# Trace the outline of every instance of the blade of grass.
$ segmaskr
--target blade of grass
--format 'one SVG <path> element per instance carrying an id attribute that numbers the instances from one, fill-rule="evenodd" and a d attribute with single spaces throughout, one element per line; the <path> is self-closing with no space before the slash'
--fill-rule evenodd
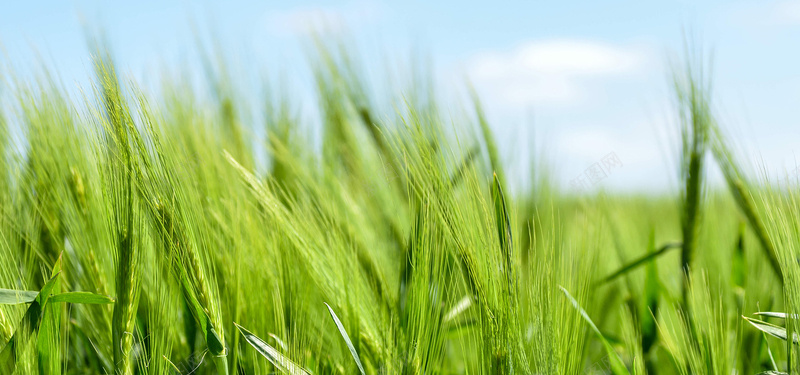
<path id="1" fill-rule="evenodd" d="M 335 324 L 346 344 L 358 367 L 361 374 L 364 375 L 365 373 L 364 369 L 358 354 L 341 322 L 331 307 L 326 302 L 325 304 Z"/>
<path id="2" fill-rule="evenodd" d="M 23 304 L 33 302 L 36 298 L 40 292 L 32 291 L 27 291 L 4 289 L 0 289 L 0 304 Z"/>
<path id="3" fill-rule="evenodd" d="M 567 290 L 561 286 L 559 287 L 574 307 L 577 310 L 601 341 L 606 350 L 613 374 L 618 375 L 630 375 L 622 360 L 616 352 L 610 343 L 601 332 L 586 312 Z"/>
<path id="4" fill-rule="evenodd" d="M 771 336 L 787 341 L 787 337 L 788 337 L 786 329 L 782 327 L 763 321 L 743 316 L 743 318 L 757 329 Z M 797 333 L 793 333 L 793 339 L 792 341 L 796 344 L 800 343 L 800 337 Z"/>
<path id="5" fill-rule="evenodd" d="M 779 371 L 769 344 L 769 342 L 766 338 L 766 333 L 762 331 L 761 334 L 764 340 L 764 341 L 770 362 L 775 372 Z"/>
<path id="6" fill-rule="evenodd" d="M 755 312 L 754 315 L 758 315 L 776 318 L 784 319 L 788 318 L 786 313 L 778 312 Z M 797 319 L 797 314 L 792 314 L 792 318 Z"/>
<path id="7" fill-rule="evenodd" d="M 63 302 L 77 304 L 111 304 L 116 301 L 111 297 L 87 292 L 66 292 L 64 293 L 56 294 L 50 297 L 50 302 L 54 303 Z"/>
<path id="8" fill-rule="evenodd" d="M 644 264 L 646 264 L 656 259 L 670 250 L 682 247 L 682 243 L 667 243 L 657 250 L 657 251 L 649 253 L 630 263 L 622 267 L 618 270 L 598 282 L 598 285 L 602 285 L 614 280 L 619 277 L 631 271 Z"/>
<path id="9" fill-rule="evenodd" d="M 233 323 L 244 337 L 247 342 L 260 354 L 264 357 L 277 368 L 283 372 L 292 375 L 309 375 L 309 373 L 301 367 L 294 363 L 264 341 L 237 323 Z"/>

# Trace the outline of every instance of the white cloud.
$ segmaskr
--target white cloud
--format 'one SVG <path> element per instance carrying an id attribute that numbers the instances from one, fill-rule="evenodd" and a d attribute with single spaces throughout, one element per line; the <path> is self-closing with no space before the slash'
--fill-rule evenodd
<path id="1" fill-rule="evenodd" d="M 281 36 L 289 36 L 304 35 L 316 31 L 328 33 L 341 33 L 349 27 L 356 27 L 367 24 L 373 23 L 380 18 L 381 12 L 377 4 L 370 2 L 356 2 L 336 7 L 308 6 L 293 8 L 268 14 L 266 18 L 267 27 L 273 34 Z"/>
<path id="2" fill-rule="evenodd" d="M 800 25 L 800 0 L 785 0 L 766 4 L 758 2 L 754 3 L 742 3 L 725 10 L 721 15 L 723 23 L 731 23 L 736 26 L 750 29 L 765 30 L 770 30 L 774 31 L 777 28 Z"/>
<path id="3" fill-rule="evenodd" d="M 634 69 L 638 66 L 640 57 L 635 52 L 616 46 L 593 42 L 570 40 L 554 40 L 524 45 L 517 52 L 517 57 L 522 66 L 536 72 L 555 74 L 610 74 L 624 72 Z"/>
<path id="4" fill-rule="evenodd" d="M 573 104 L 585 95 L 585 85 L 591 81 L 604 78 L 633 74 L 643 71 L 647 61 L 647 55 L 644 48 L 638 45 L 618 45 L 594 41 L 567 39 L 553 39 L 525 43 L 510 51 L 481 53 L 469 60 L 467 64 L 467 73 L 471 80 L 484 92 L 513 106 L 536 104 Z"/>

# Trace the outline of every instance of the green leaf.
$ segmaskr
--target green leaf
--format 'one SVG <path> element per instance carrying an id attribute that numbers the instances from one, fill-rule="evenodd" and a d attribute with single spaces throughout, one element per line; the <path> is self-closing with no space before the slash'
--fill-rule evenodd
<path id="1" fill-rule="evenodd" d="M 630 375 L 630 373 L 619 356 L 614 350 L 612 346 L 591 319 L 586 312 L 580 305 L 577 300 L 575 300 L 567 290 L 561 286 L 559 287 L 590 327 L 600 339 L 607 352 L 612 373 L 616 375 Z"/>
<path id="2" fill-rule="evenodd" d="M 47 304 L 61 302 L 95 304 L 114 303 L 112 298 L 85 292 L 74 292 L 51 295 L 58 284 L 58 278 L 61 272 L 61 257 L 59 257 L 53 268 L 51 277 L 45 284 L 40 292 L 0 289 L 0 303 L 31 303 L 18 327 L 17 333 L 21 327 L 31 333 L 38 332 L 42 325 Z M 16 332 L 9 340 L 0 354 L 0 367 L 11 373 L 16 365 L 16 347 L 21 344 L 19 336 Z M 38 347 L 40 367 L 50 355 L 46 347 Z M 50 338 L 41 336 L 47 334 L 48 330 L 46 328 L 36 339 L 47 343 Z M 23 335 L 26 339 L 32 335 Z M 57 321 L 57 316 L 50 316 Z"/>
<path id="3" fill-rule="evenodd" d="M 38 295 L 40 293 L 36 291 L 26 291 L 6 289 L 0 289 L 0 304 L 21 304 L 33 302 Z"/>
<path id="4" fill-rule="evenodd" d="M 289 359 L 284 356 L 274 348 L 258 337 L 237 323 L 233 323 L 249 344 L 255 348 L 257 352 L 263 356 L 268 360 L 276 367 L 283 372 L 292 375 L 309 375 L 309 373 L 301 367 L 297 365 Z"/>
<path id="5" fill-rule="evenodd" d="M 743 316 L 744 319 L 756 328 L 769 335 L 787 341 L 787 333 L 785 328 L 763 321 Z M 800 343 L 800 336 L 794 332 L 792 341 L 796 344 Z"/>
<path id="6" fill-rule="evenodd" d="M 56 294 L 50 297 L 50 302 L 55 303 L 64 302 L 68 303 L 89 304 L 110 304 L 114 303 L 114 299 L 107 296 L 86 292 L 67 292 L 65 293 Z"/>
<path id="7" fill-rule="evenodd" d="M 786 319 L 787 315 L 786 313 L 778 312 L 757 312 L 753 314 L 756 315 L 783 319 Z M 793 314 L 793 318 L 797 318 L 797 314 Z"/>
<path id="8" fill-rule="evenodd" d="M 346 344 L 352 355 L 359 369 L 361 374 L 364 375 L 365 373 L 363 366 L 357 352 L 350 339 L 347 333 L 342 324 L 331 307 L 326 303 L 325 304 L 329 311 L 341 335 L 344 339 Z"/>
<path id="9" fill-rule="evenodd" d="M 762 332 L 761 334 L 763 338 L 764 342 L 766 346 L 767 353 L 773 368 L 776 371 L 778 371 L 778 367 L 775 361 L 774 356 L 771 350 L 770 345 L 768 340 L 766 340 L 766 333 Z"/>
<path id="10" fill-rule="evenodd" d="M 4 369 L 4 373 L 12 373 L 16 366 L 16 347 L 26 343 L 19 340 L 26 340 L 34 333 L 38 331 L 44 310 L 44 307 L 48 301 L 49 297 L 57 283 L 60 270 L 61 259 L 60 256 L 55 266 L 53 275 L 45 284 L 35 298 L 31 303 L 12 337 L 8 341 L 0 353 L 0 369 Z M 19 335 L 20 329 L 24 330 L 30 334 Z"/>
<path id="11" fill-rule="evenodd" d="M 607 283 L 633 270 L 643 264 L 645 264 L 655 259 L 669 251 L 669 250 L 682 247 L 682 243 L 668 243 L 664 245 L 656 251 L 648 254 L 622 267 L 622 268 L 603 279 L 598 283 L 601 285 Z"/>
<path id="12" fill-rule="evenodd" d="M 37 294 L 36 300 L 41 306 L 43 308 L 53 291 L 56 286 L 58 281 L 58 277 L 62 270 L 62 258 L 60 254 L 55 263 L 51 272 L 51 277 L 43 287 L 38 295 Z"/>

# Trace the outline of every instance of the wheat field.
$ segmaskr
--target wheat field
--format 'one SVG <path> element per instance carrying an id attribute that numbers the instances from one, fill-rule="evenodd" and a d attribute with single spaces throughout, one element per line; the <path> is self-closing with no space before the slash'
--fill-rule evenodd
<path id="1" fill-rule="evenodd" d="M 778 184 L 739 161 L 723 124 L 717 123 L 706 61 L 691 54 L 671 72 L 678 143 L 674 147 L 680 189 L 676 194 L 638 195 L 603 192 L 574 194 L 555 184 L 545 163 L 533 163 L 528 188 L 511 188 L 512 176 L 475 92 L 459 121 L 449 121 L 448 109 L 429 82 L 413 79 L 378 94 L 392 105 L 381 107 L 347 47 L 319 42 L 310 58 L 317 91 L 318 128 L 312 130 L 291 96 L 278 91 L 254 100 L 235 88 L 216 56 L 208 57 L 210 95 L 200 95 L 191 81 L 165 80 L 157 93 L 147 92 L 117 69 L 107 48 L 94 46 L 94 82 L 75 97 L 46 72 L 30 80 L 3 68 L 0 133 L 0 374 L 21 374 L 774 374 L 800 371 L 797 315 L 800 311 L 800 198 L 794 184 Z M 727 184 L 722 188 L 709 187 L 706 176 L 711 165 L 721 168 Z M 252 110 L 263 114 L 264 121 L 252 122 Z"/>

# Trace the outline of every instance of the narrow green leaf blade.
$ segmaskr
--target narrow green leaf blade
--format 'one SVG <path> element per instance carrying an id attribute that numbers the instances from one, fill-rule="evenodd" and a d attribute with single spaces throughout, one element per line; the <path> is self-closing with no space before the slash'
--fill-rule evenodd
<path id="1" fill-rule="evenodd" d="M 650 262 L 669 251 L 669 250 L 682 247 L 682 243 L 668 243 L 664 245 L 656 251 L 649 253 L 634 261 L 624 266 L 618 270 L 600 281 L 599 284 L 605 284 L 633 270 L 642 265 Z"/>
<path id="2" fill-rule="evenodd" d="M 607 352 L 612 372 L 616 375 L 630 375 L 630 373 L 619 356 L 605 337 L 591 319 L 586 312 L 580 305 L 577 300 L 575 300 L 567 290 L 561 286 L 559 287 L 575 308 L 581 315 L 590 327 L 597 335 L 599 337 Z"/>
<path id="3" fill-rule="evenodd" d="M 283 372 L 292 375 L 309 375 L 309 373 L 299 366 L 294 363 L 264 341 L 237 323 L 233 323 L 249 344 L 255 348 L 257 352 L 263 356 L 268 360 L 276 367 Z"/>
<path id="4" fill-rule="evenodd" d="M 756 328 L 769 335 L 787 341 L 787 333 L 785 328 L 764 321 L 742 316 L 745 320 Z M 797 333 L 793 333 L 793 342 L 796 344 L 800 343 L 800 337 Z"/>
<path id="5" fill-rule="evenodd" d="M 365 373 L 363 366 L 357 352 L 350 339 L 347 333 L 339 319 L 336 315 L 332 308 L 326 303 L 325 303 L 341 335 L 344 339 L 346 344 L 352 355 L 359 369 L 361 374 L 364 375 Z"/>
<path id="6" fill-rule="evenodd" d="M 68 292 L 64 293 L 56 294 L 50 297 L 50 302 L 55 303 L 65 302 L 67 303 L 90 304 L 110 304 L 114 303 L 114 299 L 108 296 L 101 295 L 88 292 Z"/>
<path id="7" fill-rule="evenodd" d="M 48 302 L 50 295 L 55 287 L 58 280 L 58 276 L 60 275 L 60 271 L 54 274 L 47 282 L 42 288 L 40 292 L 35 299 L 35 302 L 38 302 L 38 307 L 41 313 L 44 305 Z M 31 305 L 32 308 L 35 305 Z"/>
<path id="8" fill-rule="evenodd" d="M 40 292 L 34 291 L 27 291 L 7 289 L 0 289 L 0 304 L 21 304 L 33 302 L 36 298 Z"/>
<path id="9" fill-rule="evenodd" d="M 786 319 L 787 315 L 786 313 L 778 312 L 757 312 L 753 314 L 756 315 L 783 319 Z M 797 314 L 793 314 L 793 318 L 797 318 Z"/>

